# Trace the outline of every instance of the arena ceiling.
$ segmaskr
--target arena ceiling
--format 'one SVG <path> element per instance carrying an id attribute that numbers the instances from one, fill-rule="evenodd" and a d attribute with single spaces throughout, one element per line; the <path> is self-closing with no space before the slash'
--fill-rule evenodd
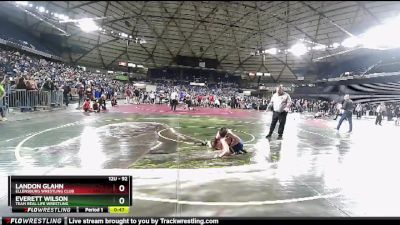
<path id="1" fill-rule="evenodd" d="M 302 39 L 309 43 L 316 43 L 328 46 L 341 42 L 352 35 L 356 35 L 388 18 L 397 16 L 400 9 L 400 2 L 379 1 L 225 1 L 86 1 L 50 1 L 46 2 L 34 2 L 35 5 L 40 5 L 51 11 L 64 14 L 74 19 L 93 17 L 106 17 L 95 22 L 106 29 L 145 39 L 147 43 L 131 43 L 128 47 L 126 41 L 98 32 L 84 33 L 74 23 L 54 24 L 71 35 L 64 38 L 65 45 L 77 45 L 86 50 L 84 54 L 68 53 L 63 55 L 68 61 L 81 65 L 88 65 L 109 68 L 121 60 L 142 64 L 150 68 L 175 65 L 174 58 L 178 55 L 216 59 L 220 62 L 220 69 L 242 74 L 246 72 L 270 72 L 274 81 L 294 80 L 303 75 L 302 71 L 307 68 L 314 59 L 342 52 L 344 48 L 339 48 L 321 51 L 309 51 L 306 55 L 298 56 L 283 53 L 259 55 L 252 54 L 259 48 L 268 49 L 273 48 L 288 49 Z M 15 23 L 35 31 L 57 34 L 58 30 L 21 10 L 16 9 L 12 2 L 3 2 L 0 11 Z M 331 56 L 330 61 L 340 56 Z"/>

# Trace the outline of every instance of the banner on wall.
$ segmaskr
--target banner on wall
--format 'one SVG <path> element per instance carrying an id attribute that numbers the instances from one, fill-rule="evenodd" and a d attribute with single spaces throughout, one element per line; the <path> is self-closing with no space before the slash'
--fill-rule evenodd
<path id="1" fill-rule="evenodd" d="M 147 85 L 144 83 L 136 83 L 132 85 L 135 86 L 137 88 L 141 89 L 145 89 Z"/>
<path id="2" fill-rule="evenodd" d="M 243 95 L 246 96 L 251 96 L 251 91 L 243 91 Z"/>
<path id="3" fill-rule="evenodd" d="M 274 86 L 275 87 L 267 86 L 259 86 L 259 90 L 272 91 L 276 91 L 276 87 Z M 293 91 L 292 87 L 283 87 L 283 90 L 286 92 L 291 92 Z"/>
<path id="4" fill-rule="evenodd" d="M 154 85 L 146 85 L 146 91 L 149 92 L 155 92 L 156 91 L 156 87 L 158 86 Z"/>
<path id="5" fill-rule="evenodd" d="M 193 86 L 205 86 L 205 83 L 204 83 L 190 82 L 190 85 Z"/>

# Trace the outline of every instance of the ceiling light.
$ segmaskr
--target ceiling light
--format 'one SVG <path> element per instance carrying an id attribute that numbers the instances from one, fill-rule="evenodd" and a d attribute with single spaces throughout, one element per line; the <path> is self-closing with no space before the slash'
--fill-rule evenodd
<path id="1" fill-rule="evenodd" d="M 277 54 L 278 50 L 277 48 L 271 48 L 267 50 L 265 50 L 265 52 L 270 54 L 275 55 Z"/>
<path id="2" fill-rule="evenodd" d="M 59 14 L 55 13 L 54 16 L 55 17 L 59 19 L 59 22 L 64 22 L 62 23 L 68 22 L 72 22 L 68 16 L 61 14 Z"/>
<path id="3" fill-rule="evenodd" d="M 300 43 L 298 43 L 294 45 L 287 51 L 297 56 L 300 56 L 306 53 L 307 53 L 307 48 L 304 44 Z"/>
<path id="4" fill-rule="evenodd" d="M 361 43 L 364 47 L 372 49 L 389 49 L 396 48 L 400 47 L 400 36 L 397 31 L 400 24 L 400 18 L 394 18 L 396 19 L 389 20 L 380 25 L 374 27 L 370 29 L 363 34 L 359 38 Z"/>
<path id="5" fill-rule="evenodd" d="M 315 46 L 311 49 L 316 50 L 325 50 L 326 48 L 326 46 L 324 45 L 319 44 Z"/>
<path id="6" fill-rule="evenodd" d="M 332 46 L 333 48 L 337 48 L 341 45 L 338 43 L 333 43 Z"/>
<path id="7" fill-rule="evenodd" d="M 350 37 L 346 39 L 342 42 L 342 46 L 349 48 L 353 48 L 359 45 L 360 45 L 360 41 L 359 38 L 355 37 Z"/>
<path id="8" fill-rule="evenodd" d="M 48 9 L 47 11 L 46 9 L 46 13 L 49 13 Z"/>
<path id="9" fill-rule="evenodd" d="M 24 6 L 28 6 L 28 2 L 26 1 L 16 1 L 15 4 L 18 5 Z"/>
<path id="10" fill-rule="evenodd" d="M 133 38 L 132 35 L 129 35 L 129 38 L 132 39 Z"/>
<path id="11" fill-rule="evenodd" d="M 42 6 L 41 5 L 38 9 L 40 13 L 46 12 L 45 11 L 46 9 Z"/>
<path id="12" fill-rule="evenodd" d="M 29 4 L 29 7 L 33 7 L 33 4 Z"/>
<path id="13" fill-rule="evenodd" d="M 98 30 L 99 27 L 96 25 L 92 19 L 85 19 L 81 20 L 78 24 L 78 25 L 81 29 L 82 31 L 86 32 L 90 32 Z"/>

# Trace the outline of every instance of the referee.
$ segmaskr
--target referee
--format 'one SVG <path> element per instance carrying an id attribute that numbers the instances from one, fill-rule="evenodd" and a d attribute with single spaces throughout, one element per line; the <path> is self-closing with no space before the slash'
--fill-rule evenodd
<path id="1" fill-rule="evenodd" d="M 268 105 L 267 110 L 271 108 L 272 105 L 272 108 L 273 112 L 272 121 L 270 126 L 270 130 L 266 138 L 270 138 L 271 137 L 277 123 L 279 120 L 278 136 L 277 140 L 281 140 L 283 134 L 286 121 L 286 118 L 289 111 L 289 108 L 292 102 L 291 99 L 290 95 L 283 90 L 283 85 L 279 85 L 276 89 L 276 93 L 272 95 L 271 101 Z"/>
<path id="2" fill-rule="evenodd" d="M 178 94 L 176 90 L 174 89 L 171 94 L 170 97 L 171 111 L 176 111 L 176 107 L 178 104 Z"/>

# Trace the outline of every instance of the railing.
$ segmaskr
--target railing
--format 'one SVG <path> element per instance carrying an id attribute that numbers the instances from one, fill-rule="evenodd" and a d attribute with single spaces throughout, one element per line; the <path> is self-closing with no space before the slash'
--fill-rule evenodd
<path id="1" fill-rule="evenodd" d="M 44 57 L 61 61 L 64 61 L 61 57 L 46 53 L 46 52 L 35 50 L 37 49 L 30 48 L 26 46 L 21 45 L 12 41 L 6 40 L 2 38 L 0 38 L 0 44 L 6 45 L 14 48 L 23 50 L 34 54 L 39 55 Z"/>
<path id="2" fill-rule="evenodd" d="M 9 108 L 29 109 L 44 108 L 46 109 L 51 108 L 58 108 L 62 107 L 63 101 L 63 91 L 42 91 L 34 90 L 16 89 L 9 92 L 7 97 L 6 104 Z"/>

